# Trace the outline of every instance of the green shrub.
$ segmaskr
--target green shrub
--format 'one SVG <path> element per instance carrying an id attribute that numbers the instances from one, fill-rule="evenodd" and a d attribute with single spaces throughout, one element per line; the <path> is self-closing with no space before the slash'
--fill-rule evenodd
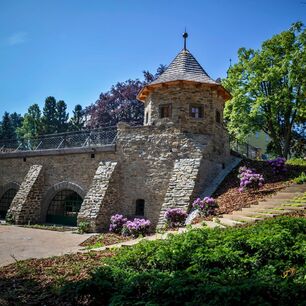
<path id="1" fill-rule="evenodd" d="M 298 184 L 301 184 L 306 183 L 306 176 L 305 172 L 302 172 L 299 176 L 293 179 L 294 182 Z"/>
<path id="2" fill-rule="evenodd" d="M 78 226 L 78 233 L 81 234 L 90 232 L 90 223 L 86 221 L 83 221 L 79 223 Z"/>
<path id="3" fill-rule="evenodd" d="M 248 227 L 223 229 L 196 229 L 180 235 L 172 235 L 168 240 L 154 241 L 144 241 L 131 248 L 121 249 L 115 257 L 109 259 L 93 274 L 91 279 L 80 284 L 75 289 L 78 295 L 89 297 L 95 304 L 101 301 L 111 305 L 263 305 L 305 305 L 306 295 L 306 218 L 282 217 L 262 222 Z"/>
<path id="4" fill-rule="evenodd" d="M 12 214 L 9 212 L 8 212 L 5 217 L 5 220 L 7 224 L 15 224 L 15 219 L 13 215 L 14 214 Z"/>
<path id="5" fill-rule="evenodd" d="M 297 166 L 301 166 L 306 167 L 306 159 L 300 158 L 294 158 L 289 160 L 288 161 L 287 159 L 286 164 Z"/>

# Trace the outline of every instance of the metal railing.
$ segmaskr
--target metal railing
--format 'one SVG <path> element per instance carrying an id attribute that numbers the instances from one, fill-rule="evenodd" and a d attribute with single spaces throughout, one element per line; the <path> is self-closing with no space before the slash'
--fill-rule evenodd
<path id="1" fill-rule="evenodd" d="M 27 151 L 48 150 L 53 149 L 72 148 L 95 147 L 103 146 L 113 144 L 115 143 L 117 134 L 117 127 L 109 127 L 107 128 L 95 129 L 78 131 L 74 132 L 70 132 L 54 134 L 43 135 L 36 138 L 24 138 L 12 140 L 0 140 L 0 152 L 5 153 L 21 151 Z"/>
<path id="2" fill-rule="evenodd" d="M 260 159 L 261 157 L 261 149 L 259 148 L 257 148 L 247 143 L 243 142 L 239 142 L 235 140 L 231 140 L 233 141 L 230 141 L 230 146 L 231 150 L 240 154 L 241 155 L 251 159 Z"/>

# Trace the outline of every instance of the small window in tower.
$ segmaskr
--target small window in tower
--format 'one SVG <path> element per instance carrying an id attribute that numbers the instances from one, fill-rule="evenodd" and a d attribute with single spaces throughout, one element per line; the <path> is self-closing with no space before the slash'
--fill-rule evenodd
<path id="1" fill-rule="evenodd" d="M 136 208 L 135 215 L 138 216 L 144 216 L 144 212 L 145 200 L 141 199 L 137 199 L 136 202 Z"/>
<path id="2" fill-rule="evenodd" d="M 146 116 L 145 119 L 146 117 L 145 122 L 147 125 L 149 120 L 149 115 L 150 114 L 146 113 Z"/>
<path id="3" fill-rule="evenodd" d="M 203 106 L 194 105 L 190 105 L 190 116 L 193 118 L 198 119 L 203 118 Z"/>
<path id="4" fill-rule="evenodd" d="M 159 107 L 160 113 L 160 118 L 170 118 L 171 116 L 171 104 L 164 104 L 166 105 L 162 105 Z"/>
<path id="5" fill-rule="evenodd" d="M 216 121 L 217 123 L 221 123 L 221 116 L 220 111 L 216 110 Z"/>

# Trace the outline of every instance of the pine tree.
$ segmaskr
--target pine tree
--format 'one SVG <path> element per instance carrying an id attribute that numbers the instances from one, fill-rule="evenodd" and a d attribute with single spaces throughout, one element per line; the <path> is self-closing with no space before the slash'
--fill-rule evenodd
<path id="1" fill-rule="evenodd" d="M 82 130 L 84 126 L 84 112 L 81 105 L 77 104 L 74 109 L 73 112 L 73 116 L 70 120 L 69 125 L 69 130 L 74 131 Z"/>
<path id="2" fill-rule="evenodd" d="M 57 126 L 57 130 L 55 131 L 59 133 L 64 132 L 66 132 L 68 129 L 68 119 L 69 115 L 66 111 L 67 107 L 66 103 L 62 100 L 59 100 L 56 104 Z"/>
<path id="3" fill-rule="evenodd" d="M 1 125 L 1 139 L 4 140 L 11 140 L 16 138 L 16 135 L 12 120 L 9 113 L 7 112 L 5 112 L 3 116 L 2 122 Z"/>
<path id="4" fill-rule="evenodd" d="M 44 134 L 51 134 L 56 132 L 57 130 L 57 105 L 56 100 L 54 97 L 50 96 L 46 98 L 45 103 L 43 110 L 43 115 L 42 119 L 43 131 Z"/>

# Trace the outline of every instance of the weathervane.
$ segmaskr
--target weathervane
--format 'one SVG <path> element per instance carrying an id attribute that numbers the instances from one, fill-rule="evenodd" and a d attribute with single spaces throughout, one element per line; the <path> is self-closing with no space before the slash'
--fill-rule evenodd
<path id="1" fill-rule="evenodd" d="M 186 27 L 185 30 L 183 34 L 184 42 L 184 50 L 186 50 L 186 41 L 188 37 L 188 33 L 186 31 Z"/>

